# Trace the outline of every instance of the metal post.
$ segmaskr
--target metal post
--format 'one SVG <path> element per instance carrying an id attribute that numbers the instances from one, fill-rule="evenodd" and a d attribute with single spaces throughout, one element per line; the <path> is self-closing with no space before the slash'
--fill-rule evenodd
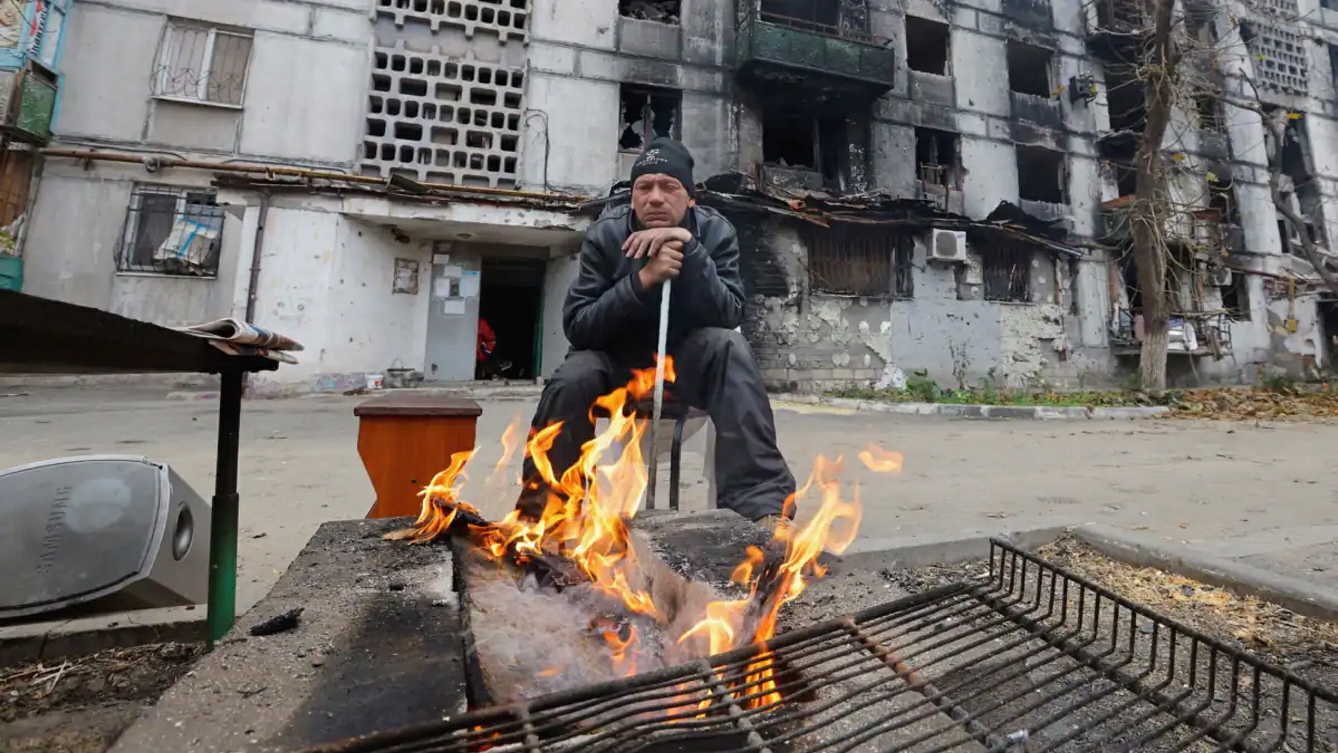
<path id="1" fill-rule="evenodd" d="M 646 460 L 648 469 L 647 509 L 655 509 L 655 505 L 658 463 L 658 431 L 662 413 L 664 384 L 666 369 L 668 320 L 672 287 L 671 281 L 667 280 L 662 285 L 662 296 L 659 320 L 657 357 L 653 396 L 652 420 L 650 428 L 650 449 Z"/>
<path id="2" fill-rule="evenodd" d="M 237 490 L 240 415 L 243 386 L 243 371 L 229 370 L 221 374 L 222 383 L 219 416 L 215 490 L 212 502 L 209 563 L 208 622 L 208 649 L 212 648 L 232 627 L 236 612 L 236 578 L 239 499 Z"/>

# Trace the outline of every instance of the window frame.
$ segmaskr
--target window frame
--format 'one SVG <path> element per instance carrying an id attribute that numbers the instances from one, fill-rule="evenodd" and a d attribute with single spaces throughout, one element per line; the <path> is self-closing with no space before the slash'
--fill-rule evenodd
<path id="1" fill-rule="evenodd" d="M 227 109 L 242 110 L 245 105 L 255 38 L 251 31 L 176 19 L 167 19 L 155 59 L 155 70 L 152 78 L 154 99 Z M 214 54 L 219 36 L 248 40 L 237 103 L 227 102 L 209 98 L 210 83 L 213 76 Z M 163 93 L 172 88 L 169 82 L 173 72 L 172 61 L 186 34 L 193 32 L 203 32 L 207 34 L 194 95 L 184 93 L 189 87 L 181 86 L 179 92 Z"/>
<path id="2" fill-rule="evenodd" d="M 132 188 L 115 256 L 116 274 L 127 276 L 145 276 L 208 280 L 218 280 L 221 262 L 223 236 L 226 223 L 226 213 L 217 202 L 218 192 L 213 188 L 145 183 L 135 183 Z M 147 215 L 145 207 L 147 197 L 175 197 L 172 223 L 182 217 L 189 217 L 188 207 L 211 207 L 210 218 L 218 220 L 218 228 L 212 252 L 201 267 L 207 271 L 201 274 L 193 274 L 171 270 L 155 262 L 151 255 L 147 260 L 137 258 L 137 245 L 144 231 L 143 226 Z M 205 197 L 207 203 L 191 199 Z"/>
<path id="3" fill-rule="evenodd" d="M 619 117 L 622 118 L 627 97 L 635 95 L 644 96 L 645 100 L 641 114 L 645 130 L 639 134 L 642 144 L 636 148 L 623 147 L 621 143 L 623 134 L 632 124 L 628 123 L 618 131 L 618 149 L 621 154 L 638 154 L 645 150 L 657 135 L 654 126 L 654 107 L 652 103 L 656 96 L 674 96 L 674 116 L 668 137 L 677 140 L 682 140 L 683 90 L 679 89 L 628 82 L 622 82 L 619 88 Z M 648 112 L 652 117 L 645 117 Z"/>

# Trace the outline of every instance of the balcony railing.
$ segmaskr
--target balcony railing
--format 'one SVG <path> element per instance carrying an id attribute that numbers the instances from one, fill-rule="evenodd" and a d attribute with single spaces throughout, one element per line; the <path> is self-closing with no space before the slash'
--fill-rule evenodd
<path id="1" fill-rule="evenodd" d="M 739 26 L 737 66 L 744 72 L 757 72 L 763 69 L 792 69 L 806 72 L 816 77 L 845 81 L 869 90 L 875 96 L 885 93 L 895 83 L 896 52 L 890 42 L 862 31 L 841 29 L 824 24 L 767 13 L 755 9 L 748 11 Z"/>

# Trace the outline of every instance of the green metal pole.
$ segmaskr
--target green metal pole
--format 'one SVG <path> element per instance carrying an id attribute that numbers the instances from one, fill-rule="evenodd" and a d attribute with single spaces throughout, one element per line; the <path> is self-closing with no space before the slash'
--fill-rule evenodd
<path id="1" fill-rule="evenodd" d="M 212 502 L 209 557 L 208 636 L 207 648 L 211 649 L 232 628 L 236 612 L 236 577 L 239 500 L 237 489 L 240 417 L 243 379 L 242 371 L 228 371 L 221 374 L 222 384 L 220 405 L 215 490 Z"/>

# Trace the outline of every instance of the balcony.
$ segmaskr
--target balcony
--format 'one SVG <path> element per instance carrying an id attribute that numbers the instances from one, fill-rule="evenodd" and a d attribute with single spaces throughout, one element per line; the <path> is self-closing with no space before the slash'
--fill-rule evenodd
<path id="1" fill-rule="evenodd" d="M 754 8 L 741 20 L 738 33 L 736 66 L 741 83 L 772 91 L 781 86 L 790 94 L 809 102 L 813 100 L 831 102 L 854 98 L 870 101 L 886 93 L 895 83 L 896 53 L 891 42 L 868 34 L 764 12 Z"/>
<path id="2" fill-rule="evenodd" d="M 0 130 L 17 140 L 29 143 L 44 145 L 50 140 L 52 120 L 57 92 L 57 86 L 53 77 L 37 67 L 30 65 L 25 69 L 14 71 L 0 71 Z"/>

